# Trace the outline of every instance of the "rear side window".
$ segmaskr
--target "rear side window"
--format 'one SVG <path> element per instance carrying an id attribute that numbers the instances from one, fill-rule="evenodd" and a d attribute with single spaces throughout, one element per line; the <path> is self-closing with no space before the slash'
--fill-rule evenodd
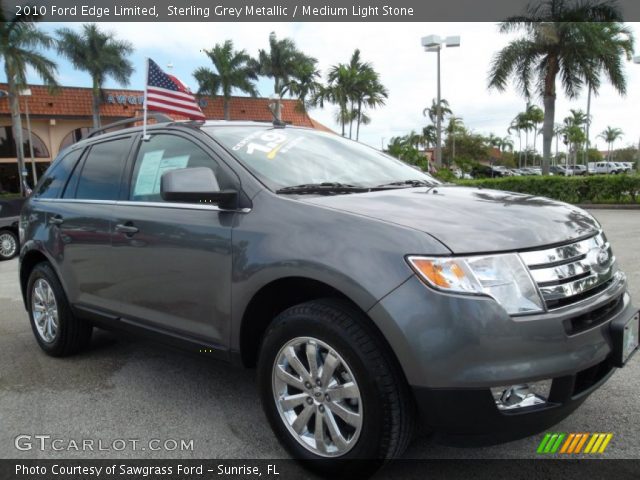
<path id="1" fill-rule="evenodd" d="M 121 176 L 131 144 L 131 138 L 123 138 L 99 143 L 92 146 L 85 160 L 78 182 L 75 198 L 79 199 L 102 200 L 117 200 L 119 193 Z"/>
<path id="2" fill-rule="evenodd" d="M 58 162 L 53 167 L 47 174 L 37 188 L 33 197 L 44 199 L 53 198 L 58 198 L 71 172 L 82 154 L 83 149 L 77 149 L 70 152 L 66 155 Z"/>

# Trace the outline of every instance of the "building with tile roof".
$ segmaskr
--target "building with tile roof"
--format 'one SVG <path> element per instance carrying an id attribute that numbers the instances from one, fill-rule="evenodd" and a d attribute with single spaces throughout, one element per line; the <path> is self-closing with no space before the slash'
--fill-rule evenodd
<path id="1" fill-rule="evenodd" d="M 29 183 L 33 185 L 33 179 L 39 177 L 62 149 L 86 136 L 92 126 L 92 88 L 72 87 L 61 87 L 52 92 L 46 87 L 38 85 L 30 85 L 31 96 L 20 96 L 25 146 L 25 159 L 27 166 Z M 0 97 L 0 191 L 18 191 L 18 174 L 15 143 L 13 138 L 8 97 Z M 105 89 L 103 95 L 100 111 L 103 126 L 118 120 L 142 115 L 144 92 L 139 90 Z M 271 121 L 273 117 L 268 106 L 271 100 L 267 98 L 232 97 L 230 101 L 230 120 Z M 300 111 L 298 100 L 282 99 L 282 118 L 287 123 L 332 132 L 329 128 L 314 120 L 305 112 Z M 223 98 L 199 97 L 199 103 L 207 119 L 223 119 Z M 34 157 L 32 163 L 29 145 L 26 116 L 28 110 L 31 124 Z M 0 91 L 6 91 L 6 84 L 0 84 Z"/>

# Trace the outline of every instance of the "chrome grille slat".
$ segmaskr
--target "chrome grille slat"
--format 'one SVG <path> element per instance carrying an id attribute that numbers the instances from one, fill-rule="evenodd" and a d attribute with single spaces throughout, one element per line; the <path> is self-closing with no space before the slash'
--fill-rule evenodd
<path id="1" fill-rule="evenodd" d="M 548 308 L 552 308 L 560 303 L 564 305 L 588 296 L 590 290 L 594 290 L 608 282 L 614 277 L 616 271 L 615 262 L 610 246 L 603 233 L 600 232 L 595 236 L 566 245 L 534 251 L 522 252 L 520 256 L 528 268 Z"/>
<path id="2" fill-rule="evenodd" d="M 567 281 L 574 277 L 591 272 L 591 269 L 587 261 L 583 257 L 583 259 L 570 263 L 546 268 L 532 269 L 531 274 L 534 280 L 537 284 L 552 282 L 560 282 Z"/>

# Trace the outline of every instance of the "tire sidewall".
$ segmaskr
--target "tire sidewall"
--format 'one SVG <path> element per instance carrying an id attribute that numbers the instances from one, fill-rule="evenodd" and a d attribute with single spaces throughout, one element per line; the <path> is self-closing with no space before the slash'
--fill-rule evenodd
<path id="1" fill-rule="evenodd" d="M 363 356 L 350 342 L 348 335 L 335 324 L 321 321 L 318 314 L 298 313 L 295 306 L 294 313 L 278 317 L 266 335 L 261 350 L 258 371 L 258 380 L 262 404 L 270 424 L 278 437 L 291 452 L 295 458 L 306 460 L 336 461 L 352 459 L 378 459 L 383 432 L 381 419 L 384 415 L 383 396 L 374 376 L 370 372 L 376 366 L 366 366 Z M 341 457 L 322 457 L 314 454 L 299 444 L 286 427 L 279 413 L 274 400 L 272 380 L 272 370 L 277 355 L 284 344 L 296 337 L 313 337 L 326 343 L 339 353 L 351 369 L 360 390 L 362 403 L 363 426 L 355 446 Z"/>
<path id="2" fill-rule="evenodd" d="M 69 311 L 68 305 L 65 294 L 57 277 L 49 265 L 44 262 L 35 266 L 29 277 L 27 285 L 27 304 L 30 323 L 36 340 L 41 348 L 47 353 L 54 355 L 59 354 L 63 348 L 63 340 L 66 333 Z M 56 337 L 53 342 L 45 342 L 41 337 L 37 330 L 36 324 L 33 316 L 32 305 L 33 287 L 36 281 L 41 278 L 47 281 L 51 288 L 55 298 L 58 311 L 58 331 Z"/>

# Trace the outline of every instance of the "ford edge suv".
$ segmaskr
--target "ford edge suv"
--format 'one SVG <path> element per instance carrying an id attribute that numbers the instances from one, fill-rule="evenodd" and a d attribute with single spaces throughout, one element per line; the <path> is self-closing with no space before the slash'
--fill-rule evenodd
<path id="1" fill-rule="evenodd" d="M 324 459 L 324 467 L 349 458 L 387 459 L 401 455 L 416 429 L 496 442 L 537 433 L 567 416 L 631 356 L 638 346 L 638 315 L 629 298 L 625 277 L 598 222 L 582 209 L 541 197 L 445 184 L 376 150 L 326 132 L 249 122 L 163 122 L 149 127 L 145 136 L 140 127 L 95 134 L 62 152 L 43 177 L 21 213 L 20 283 L 36 341 L 48 355 L 67 356 L 89 345 L 93 326 L 138 332 L 258 370 L 259 391 L 266 415 L 277 436 L 297 459 Z"/>

